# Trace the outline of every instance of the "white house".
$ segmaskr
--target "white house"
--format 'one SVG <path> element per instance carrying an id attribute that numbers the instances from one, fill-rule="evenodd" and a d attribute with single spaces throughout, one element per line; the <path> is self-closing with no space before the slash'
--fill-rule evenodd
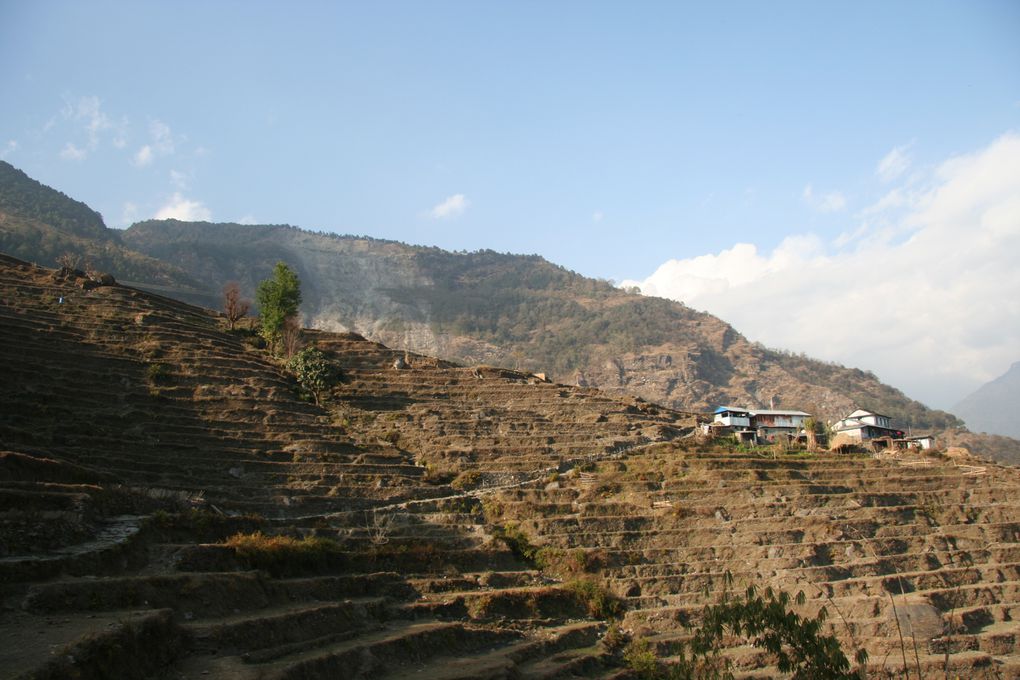
<path id="1" fill-rule="evenodd" d="M 721 406 L 714 413 L 714 422 L 726 427 L 731 427 L 738 436 L 744 433 L 753 432 L 752 438 L 771 439 L 777 434 L 798 435 L 803 428 L 803 423 L 811 415 L 802 411 L 780 410 L 758 410 L 729 406 Z"/>
<path id="2" fill-rule="evenodd" d="M 803 428 L 804 422 L 811 415 L 802 411 L 782 410 L 752 410 L 750 413 L 751 427 L 759 432 L 759 436 L 770 439 L 777 434 L 786 434 L 795 436 L 799 434 Z"/>
<path id="3" fill-rule="evenodd" d="M 865 441 L 887 437 L 897 439 L 903 437 L 904 432 L 891 427 L 891 417 L 862 409 L 858 409 L 834 424 L 832 430 L 837 435 L 842 434 L 857 441 Z"/>
<path id="4" fill-rule="evenodd" d="M 862 409 L 858 409 L 837 423 L 837 427 L 840 423 L 857 424 L 862 423 L 884 428 L 891 429 L 891 417 Z"/>
<path id="5" fill-rule="evenodd" d="M 935 448 L 936 444 L 935 436 L 931 435 L 920 435 L 916 436 L 911 436 L 904 438 L 903 442 L 907 448 L 915 448 L 923 450 L 929 450 Z"/>
<path id="6" fill-rule="evenodd" d="M 739 407 L 721 406 L 714 413 L 714 422 L 721 423 L 727 427 L 742 428 L 750 428 L 750 411 Z"/>

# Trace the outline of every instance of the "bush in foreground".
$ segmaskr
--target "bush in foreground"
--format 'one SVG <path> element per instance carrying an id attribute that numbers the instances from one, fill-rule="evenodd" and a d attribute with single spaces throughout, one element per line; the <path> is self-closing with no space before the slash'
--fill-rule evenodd
<path id="1" fill-rule="evenodd" d="M 767 651 L 773 658 L 777 669 L 794 680 L 810 680 L 821 678 L 832 680 L 857 680 L 861 677 L 860 670 L 867 661 L 867 653 L 860 648 L 854 657 L 859 669 L 853 670 L 838 641 L 834 636 L 821 633 L 821 627 L 826 618 L 824 607 L 816 618 L 805 618 L 789 609 L 789 594 L 767 588 L 760 593 L 754 586 L 748 588 L 743 597 L 733 598 L 726 592 L 720 602 L 705 608 L 700 625 L 691 639 L 681 643 L 671 650 L 672 660 L 668 665 L 659 660 L 647 639 L 635 639 L 625 650 L 624 657 L 631 669 L 643 680 L 733 680 L 729 660 L 722 655 L 724 638 L 733 635 L 742 637 L 758 648 Z M 803 594 L 798 594 L 798 603 L 803 603 Z"/>

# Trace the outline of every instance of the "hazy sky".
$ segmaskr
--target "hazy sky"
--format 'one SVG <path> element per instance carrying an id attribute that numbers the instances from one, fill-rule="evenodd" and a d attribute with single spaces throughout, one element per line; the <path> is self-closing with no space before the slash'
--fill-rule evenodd
<path id="1" fill-rule="evenodd" d="M 587 275 L 638 282 L 647 290 L 719 314 L 751 338 L 870 369 L 924 401 L 945 407 L 1020 358 L 1020 295 L 1015 262 L 1020 256 L 1020 2 L 489 3 L 67 2 L 0 0 L 0 158 L 101 211 L 111 227 L 154 216 L 284 224 L 456 248 L 535 253 Z"/>

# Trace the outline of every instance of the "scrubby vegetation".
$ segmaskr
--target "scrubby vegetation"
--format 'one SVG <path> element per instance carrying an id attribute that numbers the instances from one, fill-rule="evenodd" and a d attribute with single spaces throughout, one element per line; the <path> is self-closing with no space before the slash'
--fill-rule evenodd
<path id="1" fill-rule="evenodd" d="M 495 538 L 503 542 L 514 555 L 516 557 L 530 564 L 534 564 L 539 551 L 538 547 L 532 544 L 530 539 L 527 534 L 514 523 L 508 523 L 500 527 L 498 525 L 494 530 Z"/>
<path id="2" fill-rule="evenodd" d="M 329 388 L 338 377 L 338 372 L 334 365 L 328 360 L 324 353 L 314 347 L 306 347 L 293 355 L 287 362 L 288 367 L 294 374 L 301 386 L 313 394 L 318 400 L 318 395 Z"/>
<path id="3" fill-rule="evenodd" d="M 590 616 L 603 619 L 613 618 L 620 613 L 621 605 L 618 599 L 601 584 L 585 574 L 598 566 L 583 550 L 569 550 L 553 547 L 542 547 L 534 545 L 526 533 L 517 524 L 509 523 L 495 529 L 495 536 L 512 551 L 515 556 L 551 576 L 571 579 L 565 583 L 565 588 L 584 604 Z"/>
<path id="4" fill-rule="evenodd" d="M 0 206 L 16 208 L 18 214 L 54 227 L 58 230 L 81 237 L 105 240 L 109 237 L 101 215 L 82 202 L 73 199 L 60 192 L 50 188 L 31 178 L 8 163 L 0 160 Z"/>
<path id="5" fill-rule="evenodd" d="M 790 680 L 860 680 L 868 657 L 864 650 L 859 650 L 855 660 L 860 667 L 853 671 L 836 637 L 821 632 L 821 627 L 827 617 L 824 608 L 816 618 L 805 618 L 791 609 L 789 594 L 766 588 L 762 591 L 752 586 L 740 597 L 732 597 L 727 590 L 721 601 L 704 609 L 700 620 L 690 639 L 671 646 L 668 664 L 658 657 L 648 640 L 640 638 L 632 641 L 623 654 L 631 669 L 644 680 L 732 680 L 731 660 L 721 654 L 727 636 L 740 636 L 771 655 L 779 672 L 789 674 Z M 797 599 L 799 605 L 804 603 L 802 592 Z"/>
<path id="6" fill-rule="evenodd" d="M 622 610 L 622 605 L 619 599 L 610 592 L 602 585 L 590 578 L 571 580 L 565 584 L 565 588 L 575 596 L 585 606 L 589 616 L 599 619 L 611 619 L 619 616 Z"/>
<path id="7" fill-rule="evenodd" d="M 263 569 L 276 576 L 318 572 L 335 562 L 341 555 L 340 545 L 332 539 L 314 536 L 299 538 L 283 535 L 269 535 L 258 531 L 251 533 L 238 533 L 225 540 L 224 545 L 233 549 L 237 557 L 251 568 Z"/>

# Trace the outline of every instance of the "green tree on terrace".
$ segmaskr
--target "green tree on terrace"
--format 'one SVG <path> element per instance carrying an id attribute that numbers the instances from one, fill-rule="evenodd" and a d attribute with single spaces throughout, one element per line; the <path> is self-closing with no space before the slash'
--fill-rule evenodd
<path id="1" fill-rule="evenodd" d="M 271 277 L 260 282 L 256 292 L 256 299 L 259 307 L 261 334 L 274 350 L 279 346 L 283 329 L 288 318 L 296 317 L 301 300 L 300 283 L 298 276 L 287 264 L 281 261 L 276 264 Z"/>
<path id="2" fill-rule="evenodd" d="M 858 680 L 866 676 L 867 652 L 854 641 L 856 670 L 852 667 L 835 636 L 822 632 L 827 613 L 823 606 L 814 618 L 802 616 L 791 609 L 789 594 L 766 587 L 763 592 L 751 585 L 742 597 L 732 597 L 727 586 L 719 603 L 704 608 L 698 627 L 690 638 L 675 644 L 668 664 L 659 659 L 648 640 L 641 638 L 633 640 L 624 653 L 624 658 L 641 680 L 733 680 L 732 663 L 723 653 L 737 637 L 768 653 L 780 674 L 789 674 L 790 680 Z M 806 599 L 801 591 L 796 598 L 797 605 L 805 605 Z"/>

